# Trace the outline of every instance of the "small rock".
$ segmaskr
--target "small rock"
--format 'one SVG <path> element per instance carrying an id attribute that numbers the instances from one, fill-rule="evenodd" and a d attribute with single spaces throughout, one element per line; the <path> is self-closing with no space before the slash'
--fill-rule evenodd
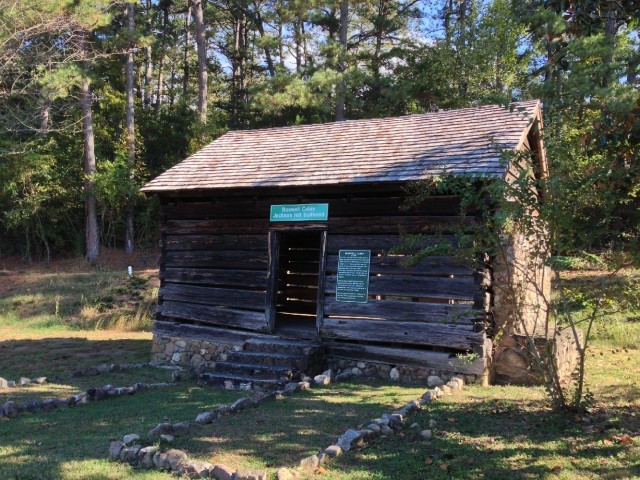
<path id="1" fill-rule="evenodd" d="M 363 362 L 358 362 L 357 364 L 357 368 L 360 368 L 358 369 L 364 370 L 366 368 L 366 364 Z"/>
<path id="2" fill-rule="evenodd" d="M 330 457 L 336 457 L 341 455 L 343 451 L 341 447 L 337 445 L 332 445 L 328 447 L 324 450 L 325 454 Z"/>
<path id="3" fill-rule="evenodd" d="M 445 395 L 451 395 L 453 391 L 452 388 L 447 385 L 444 385 L 440 387 Z"/>
<path id="4" fill-rule="evenodd" d="M 351 371 L 354 376 L 361 376 L 363 372 L 363 370 L 357 367 L 353 367 Z"/>
<path id="5" fill-rule="evenodd" d="M 235 411 L 240 411 L 252 406 L 254 406 L 253 402 L 247 397 L 244 397 L 237 400 L 231 405 L 231 409 Z"/>
<path id="6" fill-rule="evenodd" d="M 403 409 L 408 411 L 408 413 L 412 413 L 420 410 L 421 408 L 419 402 L 415 400 L 413 400 L 409 402 L 403 407 Z"/>
<path id="7" fill-rule="evenodd" d="M 5 379 L 1 377 L 0 378 L 0 388 L 9 388 L 8 381 Z"/>
<path id="8" fill-rule="evenodd" d="M 184 452 L 180 450 L 175 449 L 171 449 L 166 452 L 167 456 L 166 460 L 171 470 L 177 470 L 181 462 L 188 459 L 188 455 Z"/>
<path id="9" fill-rule="evenodd" d="M 166 443 L 172 443 L 175 439 L 176 438 L 172 435 L 167 434 L 163 434 L 159 436 L 159 440 Z"/>
<path id="10" fill-rule="evenodd" d="M 455 377 L 445 384 L 454 390 L 461 390 L 464 386 L 464 381 L 457 377 Z"/>
<path id="11" fill-rule="evenodd" d="M 172 355 L 171 362 L 175 363 L 179 363 L 180 362 L 182 357 L 181 354 L 176 352 Z"/>
<path id="12" fill-rule="evenodd" d="M 134 445 L 130 446 L 126 446 L 120 450 L 120 460 L 123 462 L 135 464 L 137 463 L 138 452 L 142 449 L 141 445 Z"/>
<path id="13" fill-rule="evenodd" d="M 42 409 L 42 403 L 37 400 L 30 400 L 25 403 L 24 404 L 24 409 L 29 412 L 33 413 L 38 411 Z"/>
<path id="14" fill-rule="evenodd" d="M 37 377 L 31 380 L 35 384 L 43 384 L 47 382 L 48 381 L 47 377 L 41 376 L 42 377 Z"/>
<path id="15" fill-rule="evenodd" d="M 129 445 L 139 440 L 140 440 L 140 436 L 136 434 L 129 434 L 124 436 L 123 437 L 122 441 L 125 445 Z"/>
<path id="16" fill-rule="evenodd" d="M 182 380 L 182 373 L 178 370 L 174 370 L 171 375 L 172 376 L 172 380 L 173 382 L 177 382 Z"/>
<path id="17" fill-rule="evenodd" d="M 2 408 L 4 413 L 4 416 L 10 418 L 14 418 L 18 415 L 19 411 L 17 405 L 12 401 L 7 401 Z"/>
<path id="18" fill-rule="evenodd" d="M 332 369 L 328 369 L 321 374 L 324 375 L 330 378 L 331 382 L 332 381 L 335 379 L 335 375 L 333 370 Z"/>
<path id="19" fill-rule="evenodd" d="M 230 380 L 225 380 L 224 382 L 224 386 L 225 390 L 235 390 L 234 382 Z"/>
<path id="20" fill-rule="evenodd" d="M 337 444 L 342 450 L 346 452 L 350 450 L 355 442 L 363 437 L 360 432 L 352 429 L 349 429 L 338 439 Z"/>
<path id="21" fill-rule="evenodd" d="M 111 459 L 115 460 L 119 460 L 120 458 L 120 454 L 122 450 L 124 447 L 124 443 L 121 441 L 112 441 L 110 444 L 109 451 L 109 455 Z"/>
<path id="22" fill-rule="evenodd" d="M 394 368 L 391 369 L 389 374 L 390 378 L 392 381 L 396 381 L 400 380 L 400 373 L 398 369 L 394 367 Z"/>
<path id="23" fill-rule="evenodd" d="M 242 391 L 248 391 L 252 390 L 252 382 L 247 382 L 245 383 L 239 383 L 238 389 Z"/>
<path id="24" fill-rule="evenodd" d="M 58 407 L 55 400 L 53 399 L 46 399 L 42 401 L 42 408 L 45 410 L 52 410 Z"/>
<path id="25" fill-rule="evenodd" d="M 31 379 L 30 379 L 26 377 L 21 377 L 19 381 L 18 380 L 18 385 L 23 386 L 27 386 L 31 384 Z"/>
<path id="26" fill-rule="evenodd" d="M 191 478 L 209 478 L 209 472 L 212 467 L 210 463 L 198 460 L 189 460 L 184 462 L 182 466 L 185 473 Z"/>
<path id="27" fill-rule="evenodd" d="M 382 426 L 381 427 L 381 434 L 388 436 L 394 435 L 395 433 L 388 425 L 384 425 Z"/>
<path id="28" fill-rule="evenodd" d="M 317 455 L 311 455 L 311 456 L 304 458 L 300 463 L 300 467 L 305 469 L 314 471 L 314 470 L 318 468 L 320 463 Z"/>
<path id="29" fill-rule="evenodd" d="M 295 382 L 291 382 L 286 384 L 284 389 L 283 394 L 288 396 L 299 391 L 300 387 L 297 382 L 296 384 Z"/>
<path id="30" fill-rule="evenodd" d="M 153 459 L 153 464 L 156 468 L 164 470 L 166 470 L 170 469 L 170 467 L 168 461 L 168 453 L 159 451 L 154 454 Z"/>
<path id="31" fill-rule="evenodd" d="M 354 375 L 352 371 L 346 371 L 336 375 L 336 376 L 335 380 L 339 382 L 342 381 L 346 381 L 352 378 Z"/>
<path id="32" fill-rule="evenodd" d="M 196 423 L 201 424 L 205 424 L 212 423 L 218 416 L 216 412 L 208 411 L 210 412 L 203 412 L 199 414 L 196 418 Z"/>
<path id="33" fill-rule="evenodd" d="M 412 423 L 414 424 L 411 424 L 409 428 L 412 429 L 417 430 L 421 430 L 421 426 L 417 423 Z"/>
<path id="34" fill-rule="evenodd" d="M 427 384 L 429 388 L 437 387 L 443 385 L 444 385 L 445 382 L 438 376 L 428 376 L 427 380 Z"/>
<path id="35" fill-rule="evenodd" d="M 437 421 L 433 419 L 430 419 L 428 423 L 429 427 L 433 428 L 437 426 Z"/>
<path id="36" fill-rule="evenodd" d="M 112 370 L 112 366 L 107 364 L 102 364 L 98 366 L 97 369 L 100 374 L 108 373 Z"/>
<path id="37" fill-rule="evenodd" d="M 373 431 L 377 433 L 379 433 L 381 430 L 379 425 L 375 423 L 370 423 L 366 428 Z"/>
<path id="38" fill-rule="evenodd" d="M 154 446 L 149 446 L 141 449 L 138 453 L 138 465 L 143 468 L 153 468 L 153 456 L 158 452 L 158 447 Z"/>
<path id="39" fill-rule="evenodd" d="M 210 471 L 210 477 L 217 480 L 233 480 L 234 475 L 234 471 L 224 465 L 216 464 Z"/>
<path id="40" fill-rule="evenodd" d="M 294 476 L 287 468 L 281 467 L 283 468 L 278 469 L 276 473 L 276 479 L 279 480 L 294 480 Z"/>
<path id="41" fill-rule="evenodd" d="M 235 475 L 234 480 L 267 480 L 267 476 L 266 472 L 258 470 L 238 469 Z"/>
<path id="42" fill-rule="evenodd" d="M 7 381 L 7 387 L 10 388 L 14 388 L 16 386 L 16 382 L 14 380 L 11 380 Z"/>
<path id="43" fill-rule="evenodd" d="M 302 382 L 298 382 L 299 388 L 300 386 L 300 391 L 307 391 L 311 389 L 311 385 L 310 383 L 305 381 L 300 381 Z"/>
<path id="44" fill-rule="evenodd" d="M 160 435 L 167 434 L 173 434 L 173 425 L 169 423 L 160 423 L 155 427 L 148 432 L 147 436 L 151 439 L 159 438 Z"/>
<path id="45" fill-rule="evenodd" d="M 330 377 L 326 375 L 318 375 L 314 377 L 314 381 L 316 385 L 320 385 L 323 386 L 328 385 L 332 382 L 331 381 Z"/>
<path id="46" fill-rule="evenodd" d="M 189 432 L 191 428 L 191 424 L 188 422 L 179 422 L 172 425 L 173 429 L 172 435 L 176 436 L 177 437 L 184 435 Z"/>
<path id="47" fill-rule="evenodd" d="M 431 391 L 428 391 L 424 393 L 421 398 L 421 402 L 423 405 L 426 404 L 430 403 L 434 398 L 434 397 Z"/>
<path id="48" fill-rule="evenodd" d="M 432 438 L 432 430 L 426 429 L 427 430 L 422 430 L 420 433 L 421 438 L 425 440 L 428 440 Z"/>

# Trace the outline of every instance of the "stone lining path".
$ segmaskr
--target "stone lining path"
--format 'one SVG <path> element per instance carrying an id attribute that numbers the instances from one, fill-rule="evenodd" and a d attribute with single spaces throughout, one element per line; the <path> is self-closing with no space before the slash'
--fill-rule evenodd
<path id="1" fill-rule="evenodd" d="M 464 387 L 464 377 L 456 376 L 445 384 L 441 379 L 432 378 L 430 382 L 432 388 L 424 393 L 420 399 L 409 402 L 399 409 L 372 420 L 368 426 L 362 429 L 349 428 L 338 438 L 335 444 L 327 446 L 317 454 L 302 459 L 298 467 L 293 468 L 283 467 L 277 470 L 277 480 L 290 480 L 299 478 L 301 471 L 315 472 L 323 465 L 332 459 L 356 448 L 363 448 L 374 440 L 387 438 L 408 429 L 407 438 L 429 440 L 432 436 L 432 429 L 424 429 L 417 423 L 408 425 L 407 418 L 423 406 L 444 395 L 449 395 Z M 156 445 L 143 447 L 138 434 L 127 434 L 121 440 L 111 441 L 108 454 L 112 460 L 124 462 L 142 468 L 154 468 L 173 472 L 176 476 L 185 475 L 191 478 L 212 478 L 218 480 L 266 480 L 268 476 L 267 472 L 260 470 L 232 469 L 224 465 L 190 459 L 186 452 L 175 449 L 162 450 Z M 200 413 L 195 421 L 200 424 L 208 424 L 223 416 L 240 413 L 244 409 L 254 407 L 267 400 L 287 397 L 297 392 L 311 388 L 310 378 L 306 377 L 303 381 L 286 385 L 284 389 L 270 392 L 256 391 L 253 396 L 239 399 L 231 405 L 222 405 L 214 410 Z M 185 434 L 191 426 L 187 421 L 176 424 L 159 424 L 146 435 L 151 440 L 160 438 L 170 442 L 177 430 L 181 434 Z M 319 386 L 330 384 L 334 379 L 333 373 L 328 371 L 314 378 L 315 384 Z M 434 428 L 435 422 L 430 420 L 429 427 Z"/>

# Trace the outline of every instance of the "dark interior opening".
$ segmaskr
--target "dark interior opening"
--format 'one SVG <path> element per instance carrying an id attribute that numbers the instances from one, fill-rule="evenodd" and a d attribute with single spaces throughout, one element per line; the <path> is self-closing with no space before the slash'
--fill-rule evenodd
<path id="1" fill-rule="evenodd" d="M 276 330 L 281 333 L 288 330 L 313 333 L 316 329 L 316 314 L 318 294 L 321 242 L 321 232 L 317 231 L 281 232 L 278 272 L 276 304 Z"/>

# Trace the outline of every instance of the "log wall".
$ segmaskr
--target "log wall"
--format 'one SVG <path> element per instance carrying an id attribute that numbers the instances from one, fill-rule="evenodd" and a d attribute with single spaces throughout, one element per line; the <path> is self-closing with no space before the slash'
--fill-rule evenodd
<path id="1" fill-rule="evenodd" d="M 452 256 L 434 255 L 408 266 L 403 255 L 388 253 L 402 242 L 400 232 L 424 234 L 423 244 L 452 244 L 458 241 L 455 232 L 475 222 L 474 216 L 458 217 L 459 199 L 455 197 L 433 197 L 416 209 L 406 211 L 402 209 L 403 195 L 400 189 L 381 188 L 374 191 L 356 191 L 347 195 L 343 192 L 306 192 L 264 191 L 251 199 L 241 196 L 221 198 L 206 197 L 162 198 L 163 230 L 163 250 L 161 262 L 161 285 L 157 320 L 164 323 L 205 325 L 266 332 L 277 326 L 271 298 L 278 298 L 268 289 L 278 289 L 278 281 L 269 280 L 269 230 L 291 231 L 312 228 L 326 231 L 326 251 L 318 264 L 325 270 L 319 281 L 318 322 L 319 332 L 323 341 L 361 342 L 399 348 L 433 347 L 437 349 L 482 352 L 486 336 L 483 330 L 489 309 L 490 272 L 474 263 L 465 264 Z M 338 252 L 342 249 L 371 249 L 369 300 L 366 304 L 336 302 L 335 297 Z M 268 223 L 270 204 L 329 203 L 329 221 L 322 223 Z"/>

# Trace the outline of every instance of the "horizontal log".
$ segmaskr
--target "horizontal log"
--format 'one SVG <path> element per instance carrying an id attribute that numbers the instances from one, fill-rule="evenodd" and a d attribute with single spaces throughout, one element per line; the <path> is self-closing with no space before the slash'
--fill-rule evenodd
<path id="1" fill-rule="evenodd" d="M 474 272 L 472 268 L 464 264 L 461 260 L 454 257 L 446 257 L 438 256 L 425 257 L 416 263 L 409 266 L 404 265 L 402 261 L 407 260 L 407 256 L 397 255 L 384 255 L 380 256 L 372 256 L 370 263 L 370 273 L 375 274 L 428 275 L 440 276 L 444 275 L 471 276 Z M 326 271 L 332 273 L 337 272 L 338 259 L 338 255 L 327 255 L 327 262 Z"/>
<path id="2" fill-rule="evenodd" d="M 204 268 L 208 267 L 225 268 L 237 268 L 243 270 L 255 269 L 258 270 L 266 270 L 268 261 L 268 255 L 266 251 L 262 252 L 222 251 L 186 251 L 182 252 L 166 252 L 162 259 L 166 267 L 197 267 Z"/>
<path id="3" fill-rule="evenodd" d="M 191 304 L 173 301 L 165 301 L 158 307 L 158 311 L 164 319 L 164 317 L 194 321 L 214 325 L 222 325 L 250 330 L 264 331 L 268 330 L 268 325 L 264 312 L 259 312 L 212 306 Z"/>
<path id="4" fill-rule="evenodd" d="M 267 234 L 269 225 L 268 217 L 263 219 L 239 219 L 209 220 L 205 219 L 199 220 L 168 220 L 164 222 L 163 229 L 166 235 L 188 235 L 192 234 L 203 235 L 224 235 L 243 234 L 248 235 Z"/>
<path id="5" fill-rule="evenodd" d="M 410 234 L 423 233 L 427 234 L 443 232 L 455 232 L 477 224 L 475 217 L 465 216 L 371 216 L 367 217 L 343 217 L 339 218 L 329 217 L 329 234 L 369 234 L 373 233 L 380 234 L 391 234 L 401 232 Z"/>
<path id="6" fill-rule="evenodd" d="M 440 352 L 408 348 L 386 347 L 371 345 L 338 343 L 340 344 L 328 344 L 326 350 L 329 357 L 349 359 L 368 362 L 419 367 L 456 373 L 480 375 L 484 373 L 486 362 L 485 356 L 481 355 L 475 361 L 467 362 L 456 356 L 456 353 Z"/>
<path id="7" fill-rule="evenodd" d="M 337 319 L 324 317 L 322 322 L 321 331 L 322 338 L 330 338 L 343 340 L 364 341 L 391 344 L 404 344 L 443 347 L 468 351 L 484 343 L 484 333 L 474 333 L 471 326 L 431 324 L 425 323 L 366 320 L 358 319 Z"/>
<path id="8" fill-rule="evenodd" d="M 370 233 L 363 235 L 342 235 L 330 232 L 327 240 L 328 242 L 327 249 L 329 254 L 336 254 L 342 249 L 366 249 L 371 250 L 373 254 L 385 253 L 393 248 L 401 246 L 402 238 L 399 234 L 393 235 L 380 235 L 378 231 L 372 230 L 375 234 Z M 436 245 L 450 245 L 456 248 L 460 242 L 460 238 L 455 235 L 423 235 L 414 252 L 420 248 L 429 247 Z"/>
<path id="9" fill-rule="evenodd" d="M 227 327 L 217 327 L 210 325 L 199 325 L 179 323 L 172 321 L 155 320 L 153 326 L 153 333 L 155 337 L 161 335 L 175 337 L 190 338 L 207 341 L 216 344 L 242 346 L 248 339 L 255 338 L 274 338 L 269 335 L 259 333 L 254 331 L 238 330 L 234 330 Z"/>
<path id="10" fill-rule="evenodd" d="M 164 242 L 165 251 L 204 250 L 238 250 L 247 251 L 251 250 L 266 251 L 268 244 L 268 239 L 266 235 L 166 235 Z"/>
<path id="11" fill-rule="evenodd" d="M 186 201 L 164 205 L 161 212 L 169 219 L 203 219 L 226 218 L 269 218 L 270 205 L 294 203 L 291 196 L 287 197 L 277 197 L 256 199 L 252 198 L 222 199 L 218 201 Z M 295 203 L 328 203 L 330 216 L 366 216 L 374 212 L 378 215 L 397 215 L 405 212 L 401 208 L 405 201 L 405 195 L 398 192 L 387 196 L 382 196 L 378 193 L 371 196 L 346 198 L 343 193 L 342 198 L 328 197 L 314 198 L 296 197 Z M 407 214 L 434 215 L 458 215 L 460 211 L 460 197 L 454 196 L 433 196 L 418 205 L 407 210 Z"/>
<path id="12" fill-rule="evenodd" d="M 369 295 L 402 296 L 406 297 L 460 300 L 472 300 L 477 289 L 471 277 L 458 277 L 454 278 L 394 275 L 386 276 L 369 276 Z M 325 293 L 335 293 L 337 275 L 327 275 L 325 279 Z"/>
<path id="13" fill-rule="evenodd" d="M 267 274 L 266 269 L 262 271 L 250 270 L 199 269 L 189 269 L 178 267 L 167 267 L 160 272 L 160 279 L 166 282 L 210 285 L 223 286 L 244 286 L 250 288 L 265 288 Z"/>
<path id="14" fill-rule="evenodd" d="M 164 301 L 171 300 L 187 303 L 194 303 L 207 305 L 233 307 L 246 308 L 264 311 L 265 305 L 265 292 L 235 289 L 207 287 L 181 284 L 175 284 L 167 283 L 160 289 L 159 294 Z"/>
<path id="15" fill-rule="evenodd" d="M 360 318 L 364 319 L 451 324 L 472 325 L 473 321 L 483 317 L 484 313 L 473 310 L 470 305 L 461 305 L 441 303 L 408 302 L 389 300 L 371 300 L 366 303 L 353 303 L 337 302 L 334 297 L 326 297 L 324 307 L 325 317 L 337 317 Z"/>

